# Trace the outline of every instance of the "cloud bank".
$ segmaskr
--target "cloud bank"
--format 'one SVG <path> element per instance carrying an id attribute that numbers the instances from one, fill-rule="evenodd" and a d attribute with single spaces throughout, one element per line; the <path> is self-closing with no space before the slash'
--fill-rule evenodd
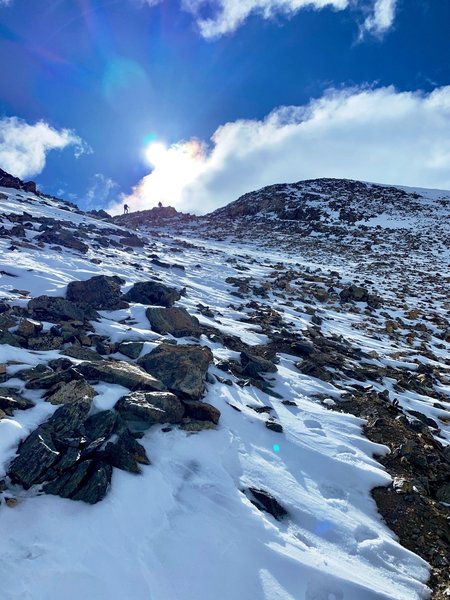
<path id="1" fill-rule="evenodd" d="M 450 189 L 450 85 L 427 94 L 419 92 L 398 92 L 393 88 L 332 90 L 305 106 L 277 108 L 263 120 L 242 120 L 228 123 L 218 128 L 212 137 L 210 145 L 194 140 L 178 143 L 166 148 L 162 145 L 149 147 L 149 159 L 153 165 L 153 171 L 139 182 L 131 194 L 109 208 L 113 213 L 122 212 L 122 202 L 127 202 L 133 210 L 149 209 L 160 201 L 182 210 L 202 214 L 229 203 L 245 193 L 271 184 L 323 177 L 348 178 L 381 183 Z"/>
<path id="2" fill-rule="evenodd" d="M 368 33 L 381 36 L 393 25 L 398 0 L 180 0 L 183 9 L 193 15 L 202 36 L 206 39 L 213 39 L 233 32 L 243 25 L 250 15 L 257 15 L 267 20 L 279 15 L 292 16 L 304 9 L 321 10 L 325 8 L 330 8 L 337 11 L 352 10 L 355 15 L 366 15 L 362 18 L 361 31 L 362 35 Z M 160 0 L 141 0 L 152 6 L 157 5 Z"/>
<path id="3" fill-rule="evenodd" d="M 52 150 L 57 149 L 61 150 L 69 146 L 73 147 L 74 153 L 77 158 L 82 154 L 91 152 L 90 148 L 72 131 L 68 129 L 57 130 L 42 120 L 32 125 L 16 117 L 7 117 L 0 119 L 0 167 L 14 175 L 23 178 L 30 177 L 42 172 L 45 166 L 47 153 Z"/>

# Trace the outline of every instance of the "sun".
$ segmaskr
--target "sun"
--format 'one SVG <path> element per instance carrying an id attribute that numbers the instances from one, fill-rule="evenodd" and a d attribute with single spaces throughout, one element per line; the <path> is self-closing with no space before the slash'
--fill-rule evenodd
<path id="1" fill-rule="evenodd" d="M 159 166 L 164 163 L 168 153 L 168 149 L 166 145 L 162 142 L 150 142 L 144 151 L 146 159 L 153 167 Z"/>

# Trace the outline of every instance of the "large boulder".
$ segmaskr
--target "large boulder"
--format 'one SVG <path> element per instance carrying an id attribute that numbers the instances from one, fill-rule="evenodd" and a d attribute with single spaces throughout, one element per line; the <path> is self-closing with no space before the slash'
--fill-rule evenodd
<path id="1" fill-rule="evenodd" d="M 191 419 L 198 421 L 207 421 L 216 424 L 218 424 L 221 414 L 219 410 L 210 404 L 194 400 L 190 401 L 184 399 L 183 403 L 185 410 L 185 415 Z"/>
<path id="2" fill-rule="evenodd" d="M 131 289 L 123 296 L 123 299 L 129 302 L 133 302 L 150 305 L 169 307 L 173 306 L 174 302 L 180 299 L 181 295 L 180 291 L 175 288 L 167 286 L 161 283 L 154 281 L 148 281 L 146 282 L 139 282 L 133 285 Z"/>
<path id="3" fill-rule="evenodd" d="M 161 344 L 156 349 L 142 357 L 138 362 L 146 371 L 162 381 L 169 390 L 180 396 L 195 399 L 200 399 L 205 389 L 205 379 L 208 368 L 213 359 L 212 351 L 208 348 L 202 346 Z"/>
<path id="4" fill-rule="evenodd" d="M 126 307 L 128 305 L 121 300 L 121 285 L 126 282 L 117 276 L 111 276 L 99 275 L 91 278 L 85 281 L 73 281 L 68 284 L 66 298 L 79 306 L 92 308 L 99 310 L 114 310 Z"/>
<path id="5" fill-rule="evenodd" d="M 57 245 L 76 250 L 84 254 L 88 253 L 89 246 L 84 243 L 72 234 L 69 230 L 62 228 L 51 228 L 45 231 L 35 238 L 36 241 Z"/>
<path id="6" fill-rule="evenodd" d="M 200 324 L 197 318 L 190 315 L 185 308 L 172 307 L 168 308 L 147 308 L 146 315 L 151 325 L 152 330 L 161 334 L 170 334 L 175 337 L 194 336 L 199 336 L 201 332 Z"/>
<path id="7" fill-rule="evenodd" d="M 43 295 L 30 300 L 27 307 L 30 314 L 37 319 L 52 322 L 63 320 L 74 321 L 83 321 L 85 316 L 84 311 L 78 306 L 69 300 L 61 297 L 51 297 Z"/>
<path id="8" fill-rule="evenodd" d="M 146 429 L 152 425 L 158 423 L 176 423 L 180 422 L 184 415 L 184 409 L 183 405 L 177 397 L 173 393 L 167 392 L 134 392 L 122 398 L 116 403 L 115 408 L 119 413 L 122 418 L 126 421 L 130 428 L 140 430 Z"/>
<path id="9" fill-rule="evenodd" d="M 144 370 L 135 365 L 122 361 L 109 361 L 105 360 L 100 362 L 83 362 L 77 366 L 77 371 L 83 375 L 88 381 L 93 382 L 103 381 L 103 382 L 121 385 L 133 391 L 160 391 L 165 389 L 163 383 Z"/>
<path id="10" fill-rule="evenodd" d="M 91 400 L 96 394 L 96 392 L 88 382 L 83 379 L 78 380 L 74 380 L 67 383 L 63 383 L 53 390 L 51 392 L 46 399 L 46 401 L 52 404 L 59 405 L 86 399 Z"/>
<path id="11" fill-rule="evenodd" d="M 140 464 L 149 465 L 150 461 L 144 448 L 126 429 L 118 438 L 116 443 L 108 443 L 105 448 L 103 460 L 115 467 L 133 473 L 141 473 Z"/>

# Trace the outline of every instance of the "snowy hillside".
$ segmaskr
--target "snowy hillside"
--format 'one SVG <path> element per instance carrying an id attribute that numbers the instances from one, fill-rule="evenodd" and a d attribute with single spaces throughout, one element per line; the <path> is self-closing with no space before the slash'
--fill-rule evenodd
<path id="1" fill-rule="evenodd" d="M 0 555 L 1 597 L 17 600 L 231 600 L 407 600 L 446 597 L 450 553 L 450 320 L 448 257 L 444 233 L 449 196 L 435 197 L 400 191 L 389 203 L 375 185 L 371 202 L 361 200 L 366 184 L 355 183 L 350 217 L 342 216 L 350 197 L 328 180 L 313 182 L 258 192 L 196 222 L 130 229 L 80 213 L 71 205 L 21 189 L 0 188 Z M 292 198 L 307 194 L 308 211 L 318 211 L 308 231 L 273 226 L 292 215 Z M 392 221 L 383 231 L 359 228 L 379 224 L 381 207 Z M 399 232 L 398 221 L 417 224 L 418 238 Z"/>

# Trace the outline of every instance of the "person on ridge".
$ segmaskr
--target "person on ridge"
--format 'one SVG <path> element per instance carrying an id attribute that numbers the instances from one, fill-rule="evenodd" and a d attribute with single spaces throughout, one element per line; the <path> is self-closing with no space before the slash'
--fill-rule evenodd
<path id="1" fill-rule="evenodd" d="M 126 204 L 124 204 L 124 213 L 122 214 L 128 214 L 129 210 L 129 206 Z"/>

